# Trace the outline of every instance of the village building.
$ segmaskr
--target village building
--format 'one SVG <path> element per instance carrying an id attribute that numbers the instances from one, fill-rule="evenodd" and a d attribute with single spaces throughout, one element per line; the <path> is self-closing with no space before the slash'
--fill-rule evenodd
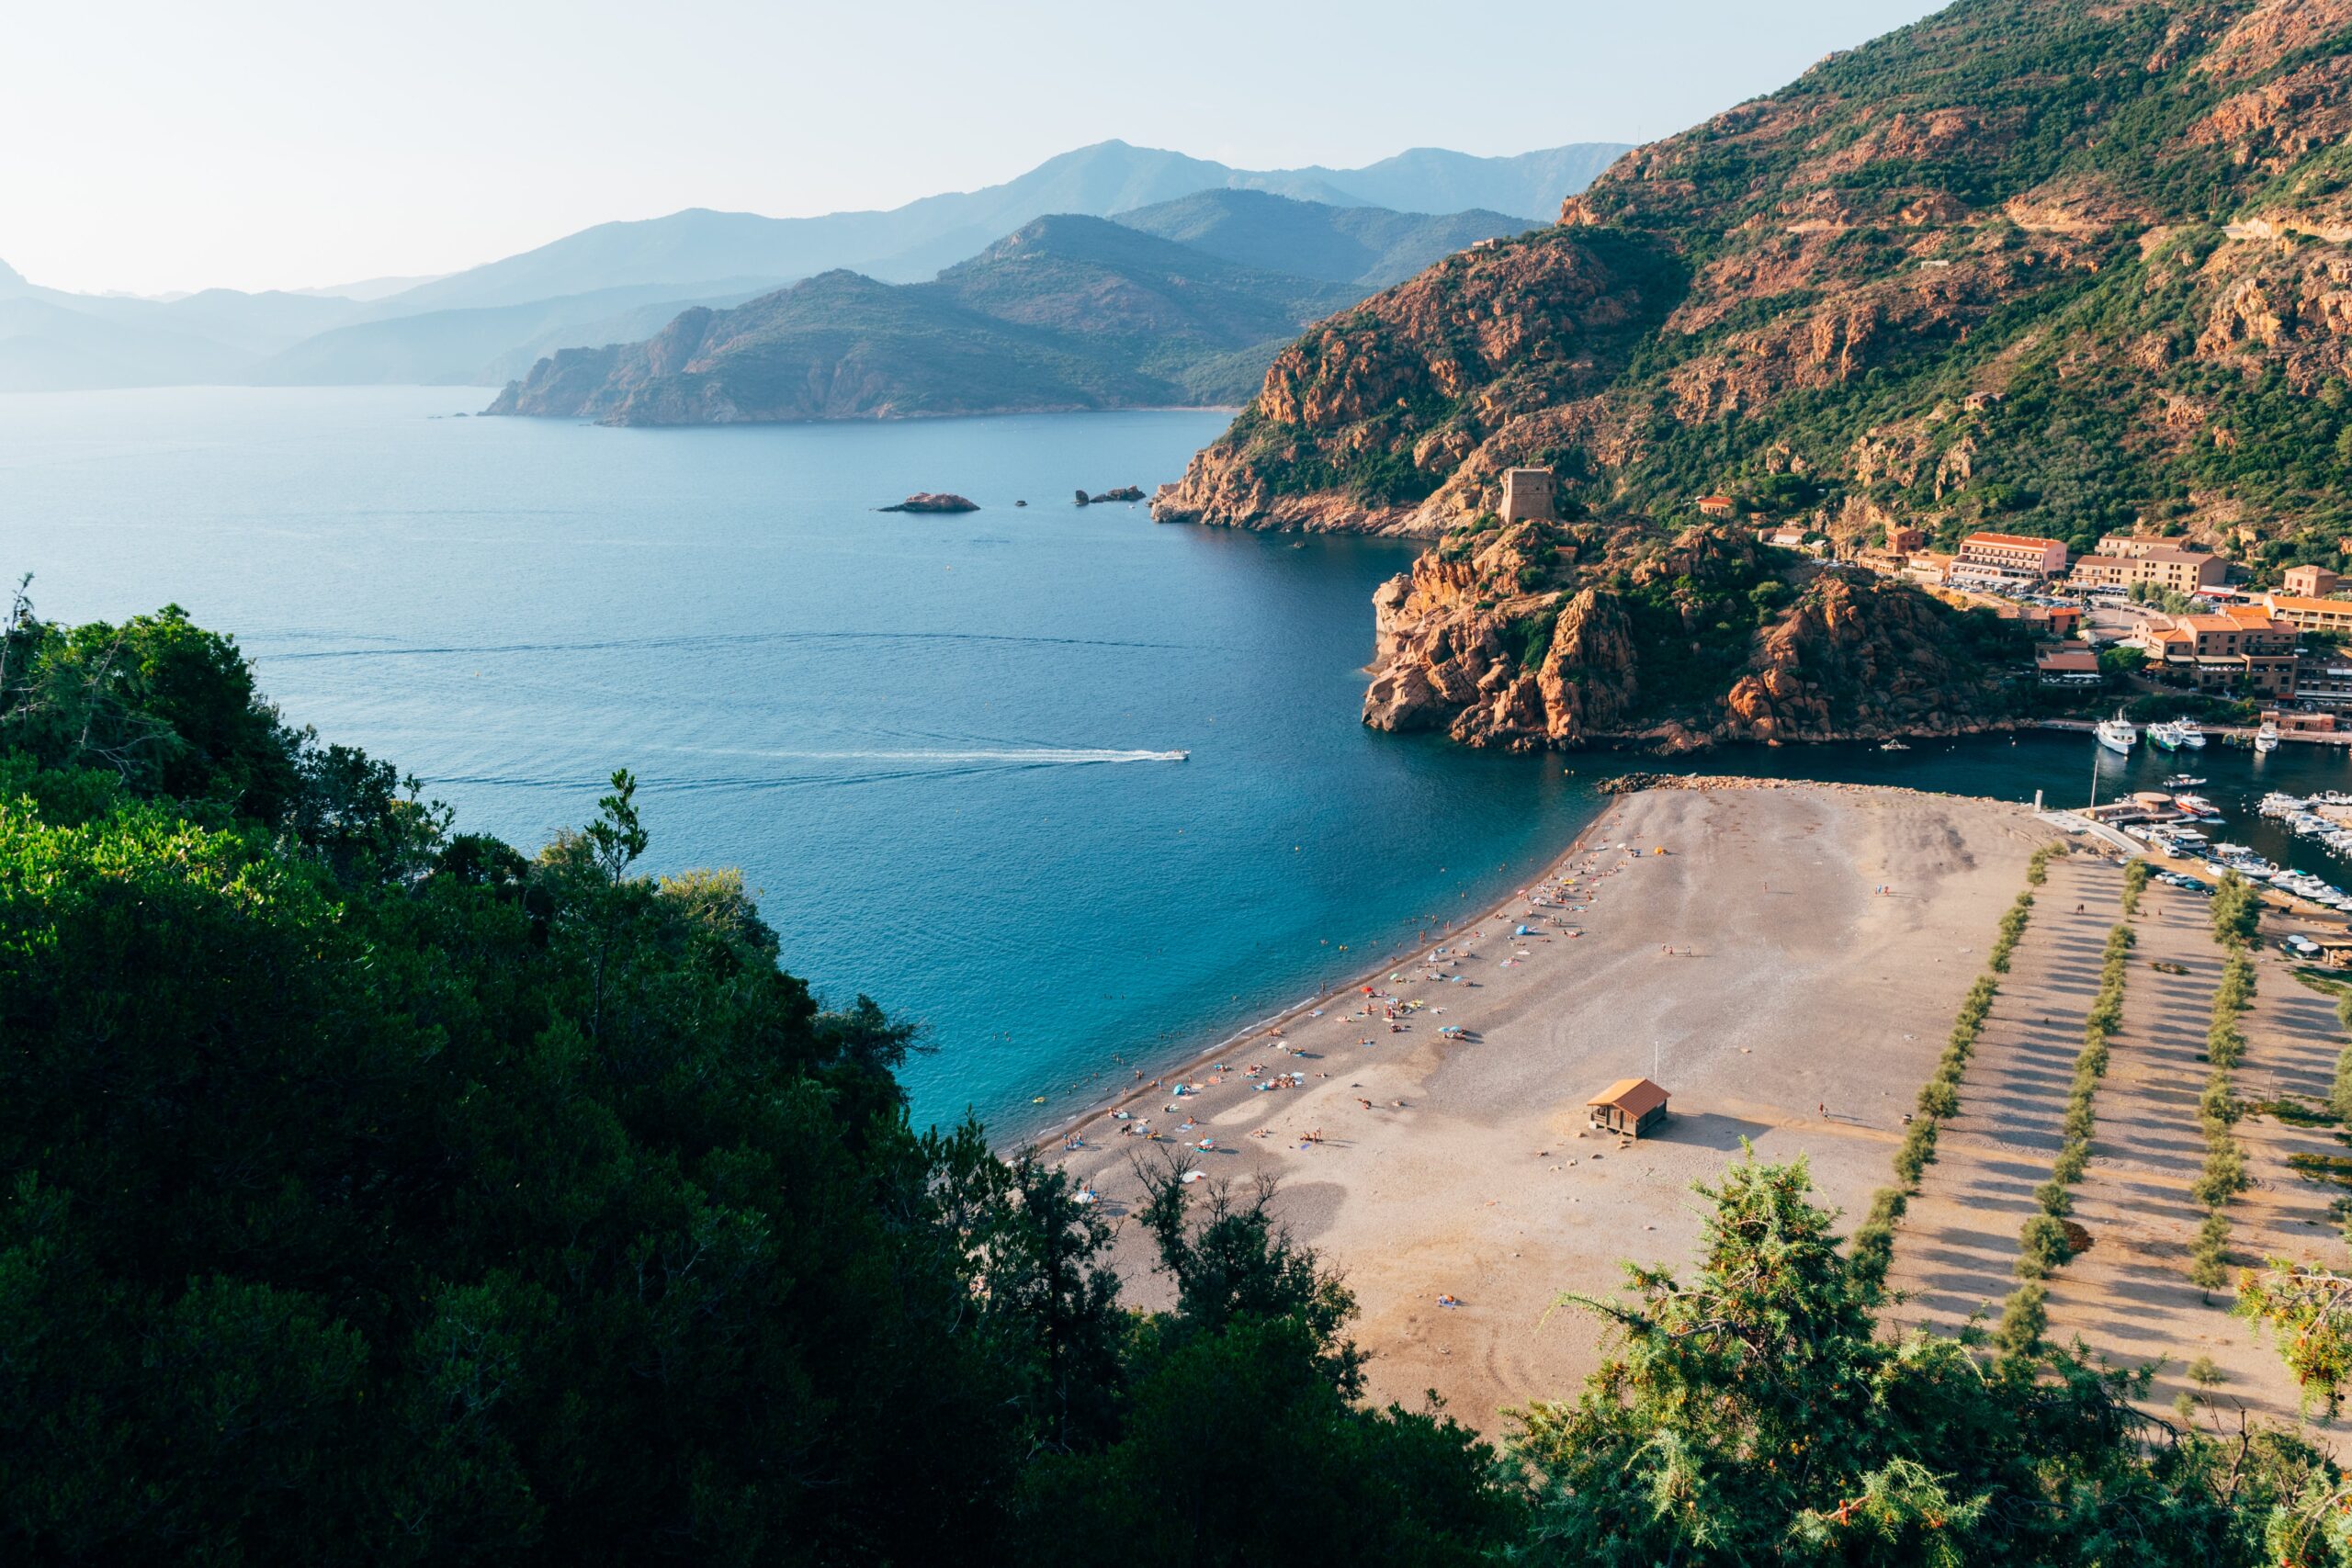
<path id="1" fill-rule="evenodd" d="M 2068 585 L 2079 589 L 2129 589 L 2143 583 L 2187 597 L 2224 583 L 2228 565 L 2216 556 L 2165 546 L 2127 555 L 2090 554 L 2076 560 Z"/>
<path id="2" fill-rule="evenodd" d="M 1668 1092 L 1645 1077 L 1620 1080 L 1588 1100 L 1589 1122 L 1593 1128 L 1638 1137 L 1664 1124 L 1668 1115 Z"/>
<path id="3" fill-rule="evenodd" d="M 2102 557 L 2134 558 L 2153 550 L 2181 548 L 2178 538 L 2152 535 L 2110 533 L 2100 537 L 2093 553 Z"/>
<path id="4" fill-rule="evenodd" d="M 2039 683 L 2048 686 L 2087 686 L 2099 684 L 2101 675 L 2096 653 L 2087 648 L 2075 647 L 2064 649 L 2039 656 L 2035 661 Z"/>
<path id="5" fill-rule="evenodd" d="M 2172 615 L 2166 623 L 2149 623 L 2133 640 L 2150 654 L 2153 674 L 2204 691 L 2247 694 L 2276 699 L 2294 697 L 2298 686 L 2295 628 L 2284 623 L 2236 614 Z"/>
<path id="6" fill-rule="evenodd" d="M 1928 586 L 1939 587 L 1945 585 L 1955 558 L 1952 555 L 1935 552 L 1914 552 L 1908 557 L 1904 571 L 1905 577 Z"/>
<path id="7" fill-rule="evenodd" d="M 1947 578 L 1955 585 L 2006 587 L 2028 586 L 2065 571 L 2068 550 L 2062 540 L 1987 532 L 1973 534 L 1962 540 Z"/>
<path id="8" fill-rule="evenodd" d="M 1928 537 L 1924 530 L 1916 526 L 1896 525 L 1887 526 L 1883 548 L 1887 553 L 1897 556 L 1905 556 L 1925 548 Z"/>
<path id="9" fill-rule="evenodd" d="M 1555 521 L 1555 471 L 1547 468 L 1511 468 L 1502 474 L 1500 516 L 1506 522 L 1526 520 Z"/>
<path id="10" fill-rule="evenodd" d="M 2271 616 L 2303 629 L 2337 633 L 2352 633 L 2352 602 L 2330 599 L 2306 597 L 2272 592 L 2261 595 L 2261 604 Z"/>
<path id="11" fill-rule="evenodd" d="M 1698 499 L 1695 504 L 1700 512 L 1706 516 L 1717 518 L 1727 518 L 1733 515 L 1736 510 L 1736 503 L 1734 498 L 1720 494 L 1711 494 Z"/>
<path id="12" fill-rule="evenodd" d="M 2338 573 L 2321 566 L 2308 564 L 2289 568 L 2282 575 L 2283 592 L 2291 596 L 2317 599 L 2325 598 L 2335 591 L 2343 580 Z"/>
<path id="13" fill-rule="evenodd" d="M 2337 716 L 2332 713 L 2295 712 L 2275 709 L 2265 709 L 2259 715 L 2260 722 L 2272 727 L 2284 734 L 2335 734 L 2337 729 Z"/>

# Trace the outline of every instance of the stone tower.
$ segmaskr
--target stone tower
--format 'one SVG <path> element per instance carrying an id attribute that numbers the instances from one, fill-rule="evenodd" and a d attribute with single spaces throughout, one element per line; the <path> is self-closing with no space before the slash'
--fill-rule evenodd
<path id="1" fill-rule="evenodd" d="M 1504 522 L 1525 520 L 1555 521 L 1554 496 L 1555 474 L 1549 468 L 1512 468 L 1502 474 L 1499 514 Z"/>

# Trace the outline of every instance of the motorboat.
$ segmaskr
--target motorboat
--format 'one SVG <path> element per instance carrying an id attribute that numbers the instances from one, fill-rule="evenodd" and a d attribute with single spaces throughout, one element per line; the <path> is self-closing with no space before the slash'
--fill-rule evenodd
<path id="1" fill-rule="evenodd" d="M 2095 730 L 2097 741 L 2102 747 L 2121 754 L 2129 754 L 2138 737 L 2138 730 L 2120 716 L 2100 721 Z"/>
<path id="2" fill-rule="evenodd" d="M 2253 740 L 2253 749 L 2258 754 L 2267 754 L 2276 750 L 2280 742 L 2279 733 L 2275 723 L 2266 722 L 2260 726 Z"/>
<path id="3" fill-rule="evenodd" d="M 2208 782 L 2206 777 L 2179 773 L 2168 776 L 2164 782 L 2165 787 L 2173 789 L 2192 788 L 2203 785 Z"/>
<path id="4" fill-rule="evenodd" d="M 2149 724 L 2145 731 L 2146 738 L 2153 746 L 2166 751 L 2177 750 L 2182 743 L 2177 722 L 2167 721 Z"/>
<path id="5" fill-rule="evenodd" d="M 2185 717 L 2175 720 L 2172 727 L 2181 747 L 2190 749 L 2202 749 L 2207 743 L 2207 738 L 2194 719 Z"/>

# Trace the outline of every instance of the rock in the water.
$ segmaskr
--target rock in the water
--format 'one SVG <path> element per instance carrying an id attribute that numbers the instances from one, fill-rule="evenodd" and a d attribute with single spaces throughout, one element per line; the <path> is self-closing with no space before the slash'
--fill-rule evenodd
<path id="1" fill-rule="evenodd" d="M 1145 499 L 1144 491 L 1137 486 L 1127 486 L 1114 488 L 1090 497 L 1083 490 L 1077 491 L 1076 503 L 1080 505 L 1097 504 L 1117 502 L 1136 502 Z"/>
<path id="2" fill-rule="evenodd" d="M 886 513 L 965 513 L 978 510 L 978 504 L 958 494 L 944 492 L 919 492 L 896 504 L 877 509 Z"/>
<path id="3" fill-rule="evenodd" d="M 1075 504 L 1081 507 L 1090 504 L 1090 498 L 1087 492 L 1081 488 L 1075 491 Z"/>
<path id="4" fill-rule="evenodd" d="M 1017 508 L 1025 508 L 1027 505 L 1025 499 L 1017 499 L 1013 505 Z"/>

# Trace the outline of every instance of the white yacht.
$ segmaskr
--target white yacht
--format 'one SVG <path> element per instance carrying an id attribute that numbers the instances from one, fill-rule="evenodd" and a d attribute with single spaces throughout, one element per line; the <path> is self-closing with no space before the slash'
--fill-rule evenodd
<path id="1" fill-rule="evenodd" d="M 2279 743 L 2279 733 L 2275 723 L 2265 722 L 2261 725 L 2253 740 L 2253 750 L 2259 754 L 2267 754 L 2276 750 Z"/>
<path id="2" fill-rule="evenodd" d="M 2207 739 L 2200 728 L 2193 718 L 2183 717 L 2174 721 L 2173 728 L 2181 748 L 2199 749 L 2207 745 Z"/>
<path id="3" fill-rule="evenodd" d="M 2138 737 L 2137 729 L 2120 716 L 2100 721 L 2095 731 L 2098 744 L 2119 753 L 2129 754 Z"/>

